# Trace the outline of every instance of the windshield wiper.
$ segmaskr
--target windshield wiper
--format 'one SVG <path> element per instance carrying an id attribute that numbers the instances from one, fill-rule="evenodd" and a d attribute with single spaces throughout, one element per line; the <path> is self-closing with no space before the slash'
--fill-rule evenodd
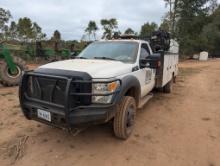
<path id="1" fill-rule="evenodd" d="M 94 57 L 94 59 L 98 59 L 111 60 L 117 60 L 112 58 L 106 57 Z"/>

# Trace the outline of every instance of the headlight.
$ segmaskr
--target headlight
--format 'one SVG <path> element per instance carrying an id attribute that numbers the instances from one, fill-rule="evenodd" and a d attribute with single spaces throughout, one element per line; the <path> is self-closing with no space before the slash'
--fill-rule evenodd
<path id="1" fill-rule="evenodd" d="M 92 93 L 95 94 L 101 94 L 105 95 L 106 96 L 93 96 L 92 98 L 92 102 L 95 103 L 111 103 L 113 95 L 112 94 L 110 95 L 106 95 L 104 94 L 113 93 L 118 89 L 119 85 L 120 87 L 120 82 L 118 81 L 114 81 L 116 82 L 106 83 L 94 83 L 92 87 Z"/>

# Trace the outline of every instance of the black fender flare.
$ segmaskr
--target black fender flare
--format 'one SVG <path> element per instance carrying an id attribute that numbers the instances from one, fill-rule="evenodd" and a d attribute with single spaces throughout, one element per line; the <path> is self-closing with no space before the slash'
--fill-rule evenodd
<path id="1" fill-rule="evenodd" d="M 136 77 L 132 75 L 128 75 L 130 76 L 126 76 L 121 79 L 121 84 L 120 91 L 116 98 L 116 100 L 117 104 L 121 102 L 122 99 L 131 88 L 134 88 L 134 95 L 133 97 L 135 98 L 137 106 L 139 104 L 141 93 L 141 87 L 140 83 Z"/>

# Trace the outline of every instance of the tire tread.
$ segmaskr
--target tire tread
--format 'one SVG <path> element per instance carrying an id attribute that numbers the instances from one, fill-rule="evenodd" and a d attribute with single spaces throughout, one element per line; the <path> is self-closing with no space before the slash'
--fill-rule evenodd
<path id="1" fill-rule="evenodd" d="M 136 104 L 134 98 L 129 96 L 124 96 L 126 97 L 123 97 L 121 104 L 120 103 L 117 107 L 117 110 L 116 115 L 114 119 L 114 130 L 115 136 L 121 139 L 125 139 L 124 140 L 128 138 L 130 136 L 128 135 L 127 134 L 125 128 L 125 124 L 124 126 L 126 119 L 125 120 L 126 114 L 127 113 L 125 107 L 127 107 L 128 104 L 132 102 L 133 103 L 135 104 L 135 114 L 136 112 Z"/>

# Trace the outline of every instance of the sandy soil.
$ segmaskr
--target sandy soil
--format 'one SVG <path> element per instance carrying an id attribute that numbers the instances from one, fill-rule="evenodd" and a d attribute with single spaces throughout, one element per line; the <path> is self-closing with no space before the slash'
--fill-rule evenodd
<path id="1" fill-rule="evenodd" d="M 111 124 L 90 127 L 78 134 L 74 135 L 67 132 L 32 121 L 26 120 L 20 111 L 17 94 L 17 87 L 13 88 L 6 88 L 0 87 L 0 166 L 10 165 L 23 166 L 48 166 L 52 165 L 57 166 L 63 165 L 68 166 L 107 165 L 156 166 L 216 166 L 220 165 L 220 84 L 220 60 L 214 60 L 207 62 L 198 62 L 188 61 L 180 64 L 181 71 L 172 94 L 164 94 L 157 92 L 154 97 L 143 109 L 138 112 L 135 130 L 133 134 L 127 141 L 123 141 L 116 139 L 113 135 Z"/>

